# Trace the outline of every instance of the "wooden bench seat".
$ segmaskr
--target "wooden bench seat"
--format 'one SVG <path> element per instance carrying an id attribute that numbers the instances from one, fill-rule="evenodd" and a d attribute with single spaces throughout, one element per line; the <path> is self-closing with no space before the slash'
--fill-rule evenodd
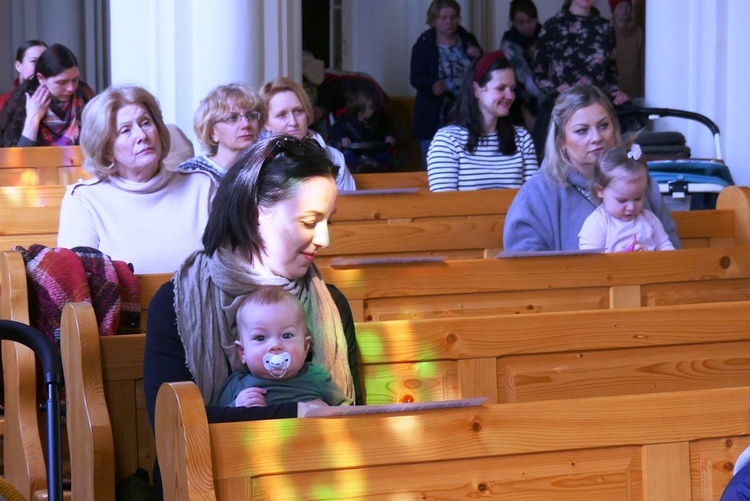
<path id="1" fill-rule="evenodd" d="M 446 409 L 400 414 L 208 424 L 199 391 L 193 383 L 174 383 L 163 386 L 158 396 L 156 423 L 157 443 L 166 499 L 254 499 L 473 498 L 590 500 L 613 499 L 637 499 L 665 501 L 715 499 L 731 477 L 730 457 L 736 457 L 750 435 L 750 387 L 490 405 L 476 408 Z"/>
<path id="2" fill-rule="evenodd" d="M 84 156 L 79 146 L 44 146 L 31 148 L 17 147 L 0 149 L 0 186 L 68 185 L 81 179 L 87 179 L 92 176 L 82 168 Z"/>

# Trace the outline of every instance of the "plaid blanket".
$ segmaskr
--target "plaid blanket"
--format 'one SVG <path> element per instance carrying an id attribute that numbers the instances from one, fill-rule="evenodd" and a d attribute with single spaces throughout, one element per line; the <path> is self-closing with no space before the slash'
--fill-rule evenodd
<path id="1" fill-rule="evenodd" d="M 29 296 L 30 324 L 44 333 L 59 346 L 61 317 L 65 302 L 91 302 L 97 319 L 100 335 L 104 336 L 137 331 L 140 323 L 140 306 L 138 281 L 129 265 L 111 259 L 96 249 L 85 247 L 67 248 L 51 248 L 35 243 L 27 249 L 17 248 L 22 254 L 26 266 Z"/>
<path id="2" fill-rule="evenodd" d="M 66 103 L 53 100 L 49 107 L 45 116 L 40 123 L 37 136 L 37 145 L 42 146 L 67 146 L 79 144 L 80 129 L 82 113 L 84 106 L 96 94 L 85 82 L 81 81 L 78 89 Z"/>

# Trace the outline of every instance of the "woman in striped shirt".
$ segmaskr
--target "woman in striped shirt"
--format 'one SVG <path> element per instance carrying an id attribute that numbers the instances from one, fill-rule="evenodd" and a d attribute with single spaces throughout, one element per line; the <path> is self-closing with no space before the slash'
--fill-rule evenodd
<path id="1" fill-rule="evenodd" d="M 483 56 L 470 66 L 465 75 L 461 91 L 449 117 L 448 125 L 438 130 L 430 146 L 427 159 L 430 191 L 455 191 L 500 188 L 517 188 L 539 168 L 531 138 L 526 130 L 511 123 L 509 112 L 515 98 L 515 76 L 509 61 L 501 50 Z"/>

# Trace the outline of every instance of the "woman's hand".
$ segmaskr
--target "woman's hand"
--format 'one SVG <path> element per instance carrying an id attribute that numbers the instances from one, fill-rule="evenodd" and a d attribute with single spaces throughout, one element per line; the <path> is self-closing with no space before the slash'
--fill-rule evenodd
<path id="1" fill-rule="evenodd" d="M 466 52 L 469 57 L 473 59 L 480 56 L 481 55 L 481 51 L 478 47 L 474 46 L 470 46 L 466 51 Z"/>
<path id="2" fill-rule="evenodd" d="M 298 417 L 306 417 L 307 413 L 313 409 L 317 407 L 323 406 L 327 406 L 329 405 L 320 399 L 316 399 L 306 402 L 298 402 Z"/>
<path id="3" fill-rule="evenodd" d="M 262 388 L 252 387 L 241 391 L 235 399 L 235 407 L 241 407 L 266 406 L 265 396 L 266 390 Z"/>
<path id="4" fill-rule="evenodd" d="M 51 99 L 51 95 L 45 84 L 41 84 L 31 96 L 26 92 L 26 117 L 32 117 L 38 123 L 46 115 Z"/>
<path id="5" fill-rule="evenodd" d="M 46 114 L 51 100 L 51 94 L 45 85 L 41 84 L 32 95 L 26 94 L 26 117 L 21 135 L 33 141 L 37 141 L 38 130 L 40 123 Z"/>
<path id="6" fill-rule="evenodd" d="M 438 81 L 433 84 L 432 89 L 434 95 L 437 96 L 441 95 L 445 90 L 446 86 L 445 82 L 441 81 Z"/>
<path id="7" fill-rule="evenodd" d="M 623 91 L 618 90 L 616 91 L 610 92 L 613 97 L 613 101 L 615 105 L 620 105 L 630 100 L 629 96 L 625 93 Z"/>
<path id="8" fill-rule="evenodd" d="M 391 146 L 395 146 L 397 142 L 395 138 L 395 137 L 389 135 L 385 138 L 385 142 Z"/>
<path id="9" fill-rule="evenodd" d="M 346 137 L 343 137 L 341 140 L 341 145 L 343 148 L 347 148 L 351 145 L 351 141 L 350 138 Z"/>

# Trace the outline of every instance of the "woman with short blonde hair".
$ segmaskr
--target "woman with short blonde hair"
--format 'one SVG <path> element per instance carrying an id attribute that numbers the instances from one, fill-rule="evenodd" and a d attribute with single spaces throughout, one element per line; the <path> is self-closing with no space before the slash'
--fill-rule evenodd
<path id="1" fill-rule="evenodd" d="M 95 178 L 68 186 L 62 201 L 57 246 L 70 248 L 82 246 L 95 248 L 115 259 L 131 263 L 136 273 L 173 273 L 185 257 L 200 246 L 214 192 L 214 184 L 206 173 L 187 173 L 170 171 L 163 165 L 170 148 L 170 139 L 157 99 L 143 88 L 128 85 L 111 87 L 90 101 L 83 113 L 81 142 L 86 168 L 94 172 Z"/>
<path id="2" fill-rule="evenodd" d="M 178 166 L 178 170 L 183 171 L 201 170 L 207 172 L 218 185 L 232 162 L 240 152 L 257 142 L 263 122 L 265 104 L 257 92 L 250 87 L 239 83 L 232 83 L 215 87 L 201 102 L 194 116 L 194 131 L 204 150 L 205 154 L 187 160 Z"/>

